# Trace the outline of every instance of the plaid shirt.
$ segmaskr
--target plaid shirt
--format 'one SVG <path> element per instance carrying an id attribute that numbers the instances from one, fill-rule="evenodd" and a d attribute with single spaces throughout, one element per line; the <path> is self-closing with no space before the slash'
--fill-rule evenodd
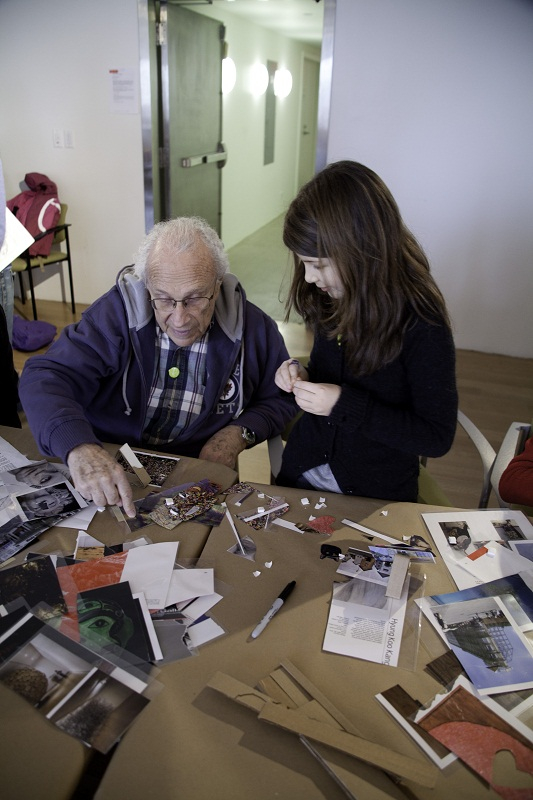
<path id="1" fill-rule="evenodd" d="M 156 367 L 148 405 L 142 442 L 147 446 L 166 444 L 175 440 L 179 435 L 201 412 L 205 387 L 207 348 L 209 329 L 201 339 L 187 347 L 177 347 L 162 330 L 158 327 L 156 341 Z M 170 368 L 176 368 L 180 371 L 177 377 L 173 378 L 169 375 Z"/>

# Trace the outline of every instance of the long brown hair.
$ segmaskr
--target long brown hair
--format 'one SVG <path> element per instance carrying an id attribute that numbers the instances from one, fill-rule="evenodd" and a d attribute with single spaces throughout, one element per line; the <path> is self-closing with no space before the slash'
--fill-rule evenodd
<path id="1" fill-rule="evenodd" d="M 383 181 L 369 168 L 353 161 L 339 161 L 328 166 L 303 186 L 289 208 L 284 221 L 283 242 L 294 253 L 294 272 L 286 305 L 286 321 L 293 307 L 308 326 L 320 329 L 332 338 L 340 336 L 345 343 L 348 362 L 355 375 L 370 374 L 396 358 L 401 350 L 405 332 L 415 315 L 435 324 L 451 326 L 444 299 L 431 274 L 427 258 L 422 248 L 403 222 L 397 204 Z M 318 293 L 304 278 L 304 268 L 296 254 L 330 259 L 338 270 L 344 287 L 343 297 L 337 301 Z"/>

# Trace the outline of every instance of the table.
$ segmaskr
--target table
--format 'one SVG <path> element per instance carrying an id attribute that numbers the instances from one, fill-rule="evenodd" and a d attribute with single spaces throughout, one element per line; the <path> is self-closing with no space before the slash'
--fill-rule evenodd
<path id="1" fill-rule="evenodd" d="M 387 745 L 400 754 L 430 763 L 375 699 L 375 694 L 399 683 L 413 696 L 428 701 L 441 687 L 423 671 L 423 665 L 445 651 L 437 635 L 424 620 L 416 671 L 388 667 L 321 651 L 337 562 L 318 558 L 323 537 L 280 530 L 250 533 L 257 545 L 255 563 L 226 552 L 236 542 L 229 526 L 225 523 L 209 535 L 200 563 L 215 564 L 217 577 L 231 588 L 226 597 L 213 609 L 213 615 L 228 634 L 201 649 L 198 657 L 166 667 L 159 676 L 165 687 L 121 742 L 101 783 L 96 800 L 114 800 L 118 795 L 138 800 L 150 797 L 167 800 L 178 796 L 192 800 L 233 800 L 242 798 L 294 800 L 336 799 L 347 796 L 293 734 L 257 720 L 257 715 L 206 686 L 219 670 L 252 687 L 287 658 L 301 671 L 374 742 Z M 338 521 L 346 517 L 397 537 L 407 533 L 428 536 L 419 513 L 439 508 L 402 503 L 384 505 L 374 500 L 327 495 L 327 510 Z M 411 783 L 405 784 L 420 800 L 459 797 L 463 800 L 498 797 L 463 767 L 456 763 L 446 774 L 441 774 L 433 791 Z M 288 602 L 256 641 L 248 642 L 247 636 L 282 588 L 292 578 L 298 583 Z M 360 793 L 360 777 L 366 774 L 360 762 L 330 751 L 332 760 L 348 787 Z M 428 568 L 427 593 L 443 592 L 455 588 L 442 561 Z M 291 502 L 290 518 L 308 519 L 309 511 L 302 510 L 299 490 L 263 487 L 268 493 L 281 493 Z M 329 540 L 344 548 L 360 539 L 357 532 L 343 526 Z M 360 798 L 375 800 L 387 796 L 406 797 L 404 793 L 386 795 L 365 783 Z M 250 529 L 237 523 L 241 537 Z M 306 493 L 314 503 L 318 493 Z M 262 573 L 254 578 L 255 568 Z"/>
<path id="2" fill-rule="evenodd" d="M 2 776 L 2 796 L 7 800 L 58 800 L 70 798 L 93 754 L 78 741 L 60 731 L 21 698 L 0 683 L 0 736 L 2 743 L 0 754 L 0 769 Z M 171 486 L 208 477 L 226 489 L 237 480 L 237 472 L 222 465 L 196 459 L 182 457 L 164 485 Z M 179 526 L 179 557 L 185 559 L 199 556 L 209 535 L 210 527 L 191 522 Z M 44 533 L 32 548 L 44 553 L 72 553 L 76 535 L 74 529 L 55 527 Z M 90 526 L 90 533 L 106 544 L 116 544 L 124 541 L 124 531 L 109 510 L 96 514 Z M 0 426 L 0 436 L 33 461 L 42 458 L 26 423 L 21 430 Z M 152 525 L 143 530 L 154 543 L 178 538 L 177 534 Z M 142 497 L 149 491 L 139 486 L 133 487 L 134 499 Z M 11 564 L 23 562 L 25 551 L 15 556 Z M 104 445 L 112 454 L 118 450 L 118 445 Z"/>
<path id="3" fill-rule="evenodd" d="M 277 528 L 258 532 L 237 520 L 239 535 L 250 535 L 257 547 L 254 562 L 227 551 L 236 543 L 228 520 L 210 531 L 201 552 L 199 565 L 213 566 L 224 597 L 211 614 L 227 634 L 199 649 L 198 656 L 164 666 L 156 678 L 164 687 L 133 724 L 116 749 L 99 786 L 94 800 L 144 800 L 148 797 L 160 800 L 238 800 L 242 798 L 290 800 L 337 800 L 347 795 L 299 740 L 297 736 L 257 719 L 257 715 L 207 686 L 217 672 L 224 672 L 252 687 L 288 658 L 373 742 L 389 747 L 405 757 L 431 763 L 374 698 L 377 693 L 397 684 L 424 703 L 441 689 L 422 667 L 445 650 L 440 639 L 423 618 L 415 669 L 393 668 L 321 651 L 337 562 L 319 557 L 323 536 Z M 19 697 L 0 691 L 0 703 L 10 716 L 0 724 L 8 755 L 24 751 L 25 766 L 31 762 L 32 770 L 21 770 L 19 764 L 2 765 L 4 784 L 14 787 L 9 800 L 56 800 L 69 797 L 84 762 L 80 744 L 52 727 Z M 383 800 L 387 797 L 445 800 L 454 795 L 464 800 L 498 797 L 458 762 L 439 776 L 434 790 L 406 781 L 401 788 L 390 782 L 386 791 L 371 782 L 368 769 L 359 761 L 330 750 L 328 760 L 353 795 L 369 800 Z M 325 494 L 326 508 L 312 513 L 333 515 L 336 531 L 328 540 L 344 549 L 362 540 L 360 533 L 339 523 L 345 517 L 397 538 L 409 533 L 429 538 L 420 513 L 441 508 Z M 306 521 L 320 493 L 259 485 L 269 495 L 282 495 L 290 504 L 289 520 Z M 256 641 L 247 641 L 250 632 L 287 582 L 294 579 L 297 585 L 287 604 Z M 453 590 L 455 586 L 441 559 L 427 567 L 426 595 Z M 45 790 L 45 775 L 54 789 Z M 311 507 L 300 503 L 306 493 Z"/>

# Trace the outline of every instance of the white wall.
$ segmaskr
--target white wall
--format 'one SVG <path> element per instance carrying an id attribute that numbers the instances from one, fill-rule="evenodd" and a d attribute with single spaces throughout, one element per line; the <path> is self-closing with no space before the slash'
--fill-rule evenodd
<path id="1" fill-rule="evenodd" d="M 0 73 L 5 76 L 0 87 L 0 146 L 8 198 L 18 193 L 25 173 L 34 171 L 44 173 L 57 183 L 60 199 L 68 203 L 76 300 L 89 304 L 112 285 L 118 270 L 133 259 L 144 232 L 144 196 L 140 107 L 136 114 L 111 113 L 109 69 L 132 67 L 138 80 L 139 54 L 137 0 L 25 0 L 22 21 L 20 0 L 0 0 Z M 238 68 L 237 84 L 224 103 L 224 139 L 230 154 L 223 175 L 223 212 L 222 235 L 227 248 L 232 246 L 283 212 L 296 191 L 296 157 L 302 53 L 319 55 L 319 49 L 282 37 L 227 13 L 219 6 L 206 12 L 226 24 L 230 53 Z M 292 70 L 295 85 L 289 98 L 277 100 L 275 160 L 271 165 L 263 166 L 264 97 L 254 98 L 248 90 L 248 65 L 269 59 Z M 37 298 L 61 299 L 59 276 L 44 281 L 37 289 Z M 74 149 L 52 147 L 52 133 L 55 128 L 73 131 Z"/>
<path id="2" fill-rule="evenodd" d="M 430 256 L 434 274 L 447 299 L 455 325 L 457 347 L 533 358 L 533 13 L 530 0 L 388 0 L 337 0 L 328 161 L 350 158 L 370 166 L 386 181 L 396 198 L 405 219 Z"/>
<path id="3" fill-rule="evenodd" d="M 408 223 L 428 251 L 435 275 L 446 296 L 455 322 L 457 345 L 462 348 L 533 357 L 533 194 L 533 99 L 533 3 L 522 0 L 337 0 L 337 8 L 328 160 L 355 158 L 375 169 L 390 186 Z M 109 113 L 109 68 L 138 66 L 137 0 L 25 0 L 22 20 L 20 0 L 0 0 L 0 147 L 8 197 L 15 195 L 26 172 L 43 172 L 57 182 L 61 199 L 69 203 L 77 300 L 89 303 L 112 285 L 118 268 L 130 262 L 144 233 L 142 154 L 140 114 L 122 115 Z M 224 214 L 223 234 L 228 247 L 266 221 L 259 217 L 265 207 L 270 220 L 285 207 L 295 166 L 279 147 L 295 134 L 295 111 L 277 106 L 279 127 L 275 147 L 280 160 L 270 172 L 262 166 L 262 139 L 252 119 L 254 105 L 240 83 L 226 102 L 225 138 L 229 144 L 238 140 L 259 166 L 245 192 L 240 161 L 231 150 L 225 173 L 224 204 L 232 209 Z M 272 43 L 265 32 L 252 47 L 251 34 L 225 15 L 230 54 L 237 62 L 252 55 L 288 63 L 297 83 L 300 73 L 290 41 Z M 53 128 L 73 130 L 74 150 L 52 148 Z M 39 286 L 38 296 L 60 299 L 58 277 Z M 257 176 L 264 170 L 268 181 L 262 185 Z"/>
<path id="4" fill-rule="evenodd" d="M 34 171 L 44 173 L 57 183 L 60 199 L 69 204 L 68 221 L 73 224 L 70 230 L 76 300 L 90 302 L 111 287 L 119 268 L 130 262 L 144 233 L 144 202 L 140 114 L 118 114 L 110 112 L 109 69 L 133 67 L 138 75 L 139 51 L 136 0 L 92 0 L 85 2 L 66 0 L 24 0 L 0 0 L 0 72 L 3 77 L 0 87 L 0 148 L 8 199 L 18 193 L 25 174 Z M 53 277 L 38 287 L 37 296 L 49 299 L 61 299 L 59 277 Z M 73 131 L 74 149 L 52 147 L 53 128 Z"/>

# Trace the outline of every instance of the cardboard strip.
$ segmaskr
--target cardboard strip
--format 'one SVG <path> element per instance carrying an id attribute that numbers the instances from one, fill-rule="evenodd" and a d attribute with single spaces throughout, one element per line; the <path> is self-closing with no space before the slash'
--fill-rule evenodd
<path id="1" fill-rule="evenodd" d="M 251 687 L 224 673 L 216 672 L 212 677 L 207 686 L 219 692 L 225 696 L 254 711 L 259 711 L 263 708 L 265 704 L 274 704 L 270 697 L 262 692 Z"/>
<path id="2" fill-rule="evenodd" d="M 410 561 L 409 556 L 401 554 L 396 554 L 393 559 L 391 571 L 388 581 L 385 594 L 388 597 L 396 599 L 400 599 L 402 592 L 409 567 Z"/>
<path id="3" fill-rule="evenodd" d="M 277 725 L 282 728 L 328 746 L 379 767 L 400 777 L 430 788 L 434 788 L 439 772 L 436 768 L 395 752 L 385 747 L 308 718 L 300 713 L 272 703 L 265 703 L 259 713 L 259 719 Z"/>
<path id="4" fill-rule="evenodd" d="M 343 730 L 355 735 L 360 735 L 359 731 L 347 717 L 335 707 L 323 693 L 302 673 L 289 661 L 287 660 L 282 662 L 280 666 L 300 685 L 305 692 L 320 703 L 327 712 L 333 717 Z"/>

